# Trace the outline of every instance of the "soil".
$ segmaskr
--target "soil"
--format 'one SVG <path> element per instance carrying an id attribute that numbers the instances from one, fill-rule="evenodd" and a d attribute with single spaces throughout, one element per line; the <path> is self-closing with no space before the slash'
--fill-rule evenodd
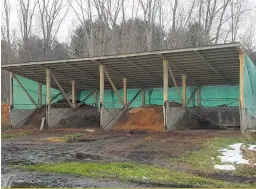
<path id="1" fill-rule="evenodd" d="M 163 107 L 161 106 L 155 105 L 151 105 L 149 106 L 140 107 L 136 108 L 133 108 L 128 111 L 128 116 L 124 116 L 120 118 L 118 122 L 112 129 L 113 130 L 121 130 L 138 131 L 159 132 L 163 132 L 164 130 L 163 124 L 164 126 Z"/>
<path id="2" fill-rule="evenodd" d="M 33 135 L 22 136 L 8 139 L 2 139 L 2 187 L 12 186 L 13 187 L 107 187 L 170 187 L 173 185 L 164 186 L 148 183 L 133 183 L 129 182 L 123 183 L 116 180 L 96 179 L 74 176 L 67 174 L 41 173 L 22 170 L 8 166 L 14 164 L 35 164 L 49 162 L 76 161 L 98 161 L 115 162 L 132 161 L 140 163 L 155 164 L 174 170 L 190 171 L 189 167 L 178 165 L 172 165 L 168 162 L 170 157 L 180 157 L 189 151 L 198 150 L 202 142 L 215 137 L 240 136 L 239 131 L 201 130 L 176 131 L 165 133 L 156 133 L 152 134 L 141 132 L 133 132 L 128 135 L 124 132 L 104 132 L 99 129 L 92 128 L 87 133 L 86 129 L 77 128 L 75 129 L 55 129 L 43 131 L 33 130 Z M 78 132 L 83 134 L 79 142 L 68 143 L 62 142 L 49 142 L 46 138 L 56 137 Z M 224 180 L 239 182 L 237 178 L 230 176 L 213 175 L 197 172 L 195 174 L 218 179 L 220 177 Z M 29 131 L 30 130 L 18 130 L 6 131 L 3 133 L 13 133 Z"/>

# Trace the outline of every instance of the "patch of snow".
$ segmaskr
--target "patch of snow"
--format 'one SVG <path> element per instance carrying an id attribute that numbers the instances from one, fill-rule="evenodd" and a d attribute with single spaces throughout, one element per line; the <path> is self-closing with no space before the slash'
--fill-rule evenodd
<path id="1" fill-rule="evenodd" d="M 248 150 L 255 151 L 256 151 L 256 145 L 249 145 Z"/>
<path id="2" fill-rule="evenodd" d="M 227 170 L 235 170 L 235 165 L 240 164 L 251 164 L 248 162 L 250 161 L 243 158 L 242 149 L 242 148 L 244 144 L 242 143 L 235 143 L 237 144 L 230 145 L 228 146 L 232 149 L 223 148 L 225 149 L 217 150 L 219 151 L 221 155 L 217 156 L 224 165 L 214 165 L 215 170 L 216 169 Z M 256 151 L 256 145 L 249 145 L 249 148 L 247 149 L 251 150 Z M 213 160 L 212 157 L 211 159 Z M 230 165 L 231 164 L 233 165 Z"/>
<path id="3" fill-rule="evenodd" d="M 216 169 L 223 170 L 235 170 L 235 166 L 233 165 L 214 165 L 215 170 Z"/>

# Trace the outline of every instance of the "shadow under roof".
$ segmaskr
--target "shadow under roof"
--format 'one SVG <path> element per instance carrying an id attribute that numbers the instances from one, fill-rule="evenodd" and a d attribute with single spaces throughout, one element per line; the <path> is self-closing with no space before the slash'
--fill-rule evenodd
<path id="1" fill-rule="evenodd" d="M 174 49 L 170 50 L 159 51 L 106 56 L 89 58 L 85 58 L 62 60 L 38 62 L 33 62 L 17 64 L 1 65 L 2 69 L 9 71 L 29 79 L 45 84 L 45 68 L 48 68 L 52 70 L 64 89 L 69 91 L 71 88 L 71 79 L 76 80 L 76 89 L 99 89 L 99 63 L 103 63 L 117 88 L 122 88 L 122 78 L 127 77 L 127 88 L 156 87 L 162 87 L 163 83 L 163 65 L 162 57 L 166 57 L 169 61 L 169 65 L 172 70 L 177 83 L 180 87 L 181 83 L 181 73 L 187 73 L 187 85 L 219 85 L 223 84 L 234 85 L 239 83 L 239 52 L 243 51 L 239 43 L 233 43 L 231 44 L 225 44 L 199 47 L 195 48 Z M 106 77 L 105 78 L 105 89 L 112 89 Z M 169 73 L 169 85 L 170 87 L 174 85 Z M 58 88 L 52 79 L 50 85 L 54 88 Z"/>

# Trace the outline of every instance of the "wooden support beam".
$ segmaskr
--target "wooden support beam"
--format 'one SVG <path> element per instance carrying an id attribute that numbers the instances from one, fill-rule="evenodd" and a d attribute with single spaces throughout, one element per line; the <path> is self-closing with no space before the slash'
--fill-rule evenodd
<path id="1" fill-rule="evenodd" d="M 10 72 L 10 84 L 9 82 L 10 86 L 10 95 L 9 99 L 10 109 L 14 108 L 13 107 L 13 74 L 14 73 Z"/>
<path id="2" fill-rule="evenodd" d="M 131 100 L 128 104 L 127 102 L 127 107 L 129 107 L 138 96 L 141 92 L 143 89 L 141 88 L 135 95 Z"/>
<path id="3" fill-rule="evenodd" d="M 96 90 L 93 90 L 92 92 L 87 95 L 84 99 L 83 98 L 79 104 L 76 104 L 78 105 L 74 108 L 76 109 L 80 107 L 83 103 L 84 102 L 91 96 L 95 93 Z"/>
<path id="4" fill-rule="evenodd" d="M 198 87 L 197 92 L 197 106 L 200 107 L 201 105 L 201 87 Z"/>
<path id="5" fill-rule="evenodd" d="M 50 102 L 52 102 L 61 95 L 63 94 L 60 92 L 58 93 L 54 96 L 51 98 Z M 69 96 L 71 94 L 71 90 L 67 95 Z"/>
<path id="6" fill-rule="evenodd" d="M 194 98 L 197 91 L 200 87 L 198 85 L 193 91 L 191 95 L 186 104 L 186 106 L 188 106 L 191 100 Z"/>
<path id="7" fill-rule="evenodd" d="M 177 92 L 180 98 L 181 99 L 182 99 L 180 91 L 178 87 L 173 73 L 170 65 L 168 65 L 168 69 L 170 74 L 171 74 L 172 79 Z"/>
<path id="8" fill-rule="evenodd" d="M 194 51 L 197 56 L 201 59 L 201 61 L 208 65 L 214 72 L 226 82 L 226 84 L 230 84 L 230 83 L 227 78 L 222 75 L 217 69 L 213 67 L 211 63 L 204 58 L 203 55 L 201 55 L 198 51 Z"/>
<path id="9" fill-rule="evenodd" d="M 50 117 L 51 101 L 50 102 L 51 90 L 50 92 L 51 88 L 51 81 L 50 70 L 48 69 L 46 69 L 46 122 L 47 120 L 46 124 L 47 122 L 46 127 L 48 128 L 50 124 L 49 117 Z"/>
<path id="10" fill-rule="evenodd" d="M 94 97 L 95 101 L 95 105 L 97 109 L 98 107 L 98 90 L 95 90 Z"/>
<path id="11" fill-rule="evenodd" d="M 245 107 L 244 92 L 244 54 L 242 53 L 239 54 L 240 66 L 240 75 L 239 79 L 240 77 L 239 82 L 239 92 L 240 106 L 243 110 Z"/>
<path id="12" fill-rule="evenodd" d="M 244 90 L 244 64 L 245 60 L 244 53 L 239 53 L 240 67 L 239 85 L 239 94 L 240 110 L 240 129 L 241 133 L 244 133 L 247 129 L 247 124 L 248 124 L 246 120 L 245 103 L 244 95 L 245 97 Z"/>
<path id="13" fill-rule="evenodd" d="M 69 99 L 69 97 L 65 92 L 64 90 L 55 76 L 53 72 L 52 74 L 52 71 L 48 69 L 50 74 L 54 80 L 60 90 L 64 96 L 64 97 L 67 101 L 71 107 L 72 109 L 73 107 L 73 106 Z"/>
<path id="14" fill-rule="evenodd" d="M 72 91 L 72 103 L 74 109 L 76 106 L 76 91 L 75 84 L 75 80 L 73 80 L 71 81 Z"/>
<path id="15" fill-rule="evenodd" d="M 168 60 L 168 64 L 169 66 L 172 70 L 174 69 L 182 75 L 184 73 L 186 73 L 186 71 L 178 67 L 178 66 L 174 64 L 172 60 L 168 57 L 168 58 L 163 54 L 159 54 L 159 55 L 162 59 L 163 60 Z M 198 85 L 200 84 L 200 82 L 190 76 L 191 75 L 186 74 L 190 81 Z"/>
<path id="16" fill-rule="evenodd" d="M 41 107 L 42 103 L 42 83 L 38 83 L 38 103 Z"/>
<path id="17" fill-rule="evenodd" d="M 124 104 L 123 100 L 119 94 L 116 88 L 114 83 L 111 78 L 106 68 L 104 68 L 104 72 L 107 77 L 108 80 L 113 89 L 119 100 L 122 105 L 124 106 Z"/>
<path id="18" fill-rule="evenodd" d="M 186 107 L 186 74 L 183 74 L 182 77 L 182 107 Z"/>
<path id="19" fill-rule="evenodd" d="M 100 104 L 103 105 L 104 103 L 104 67 L 102 63 L 99 64 L 100 78 Z"/>
<path id="20" fill-rule="evenodd" d="M 168 83 L 168 61 L 169 60 L 165 59 L 163 61 L 163 94 L 164 92 L 163 97 L 164 103 L 167 102 L 168 102 L 168 86 L 169 88 Z"/>
<path id="21" fill-rule="evenodd" d="M 13 77 L 17 82 L 26 94 L 29 98 L 32 103 L 37 107 L 39 107 L 37 103 L 35 101 L 31 96 L 27 90 L 16 76 L 17 75 L 13 75 Z"/>
<path id="22" fill-rule="evenodd" d="M 127 78 L 123 78 L 123 100 L 125 106 L 127 103 Z"/>
<path id="23" fill-rule="evenodd" d="M 145 104 L 145 89 L 143 87 L 142 92 L 142 106 L 146 105 Z"/>

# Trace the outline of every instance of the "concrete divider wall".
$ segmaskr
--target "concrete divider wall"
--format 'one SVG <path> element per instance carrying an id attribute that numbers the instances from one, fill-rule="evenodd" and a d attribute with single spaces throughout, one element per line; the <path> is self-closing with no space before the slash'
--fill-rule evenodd
<path id="1" fill-rule="evenodd" d="M 89 108 L 87 107 L 85 108 L 80 108 L 73 110 L 75 109 L 69 108 L 52 108 L 50 109 L 49 122 L 49 127 L 61 126 L 72 127 L 80 127 L 93 126 L 97 126 L 97 120 L 99 120 L 99 113 L 97 109 L 98 108 L 93 107 Z"/>
<path id="2" fill-rule="evenodd" d="M 166 121 L 167 131 L 176 129 L 184 126 L 183 124 L 187 121 L 188 117 L 188 114 L 185 108 L 181 107 L 170 107 L 167 102 L 166 109 Z"/>
<path id="3" fill-rule="evenodd" d="M 22 127 L 26 120 L 31 116 L 35 109 L 21 109 L 17 110 L 15 109 L 11 109 L 10 112 L 10 116 L 11 124 L 13 128 L 18 128 Z"/>
<path id="4" fill-rule="evenodd" d="M 113 127 L 121 117 L 122 116 L 126 116 L 128 112 L 128 108 L 106 108 L 103 106 L 102 105 L 101 114 L 101 122 L 100 124 L 102 129 L 107 130 Z"/>
<path id="5" fill-rule="evenodd" d="M 200 116 L 201 117 L 207 121 L 212 122 L 214 125 L 226 127 L 233 126 L 239 126 L 240 124 L 240 119 L 239 108 L 237 107 L 201 107 L 199 108 L 188 108 L 189 114 L 189 120 L 195 119 Z"/>

